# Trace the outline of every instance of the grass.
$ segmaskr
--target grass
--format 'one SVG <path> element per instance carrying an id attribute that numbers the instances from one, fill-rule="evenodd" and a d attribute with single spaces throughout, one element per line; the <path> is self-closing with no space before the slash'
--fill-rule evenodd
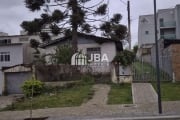
<path id="1" fill-rule="evenodd" d="M 161 92 L 162 100 L 165 101 L 176 101 L 180 100 L 180 83 L 174 83 L 166 82 L 162 82 L 161 85 Z M 157 88 L 155 83 L 152 83 L 152 84 L 156 91 L 157 91 Z"/>
<path id="2" fill-rule="evenodd" d="M 108 104 L 131 104 L 132 102 L 131 86 L 131 84 L 127 84 L 117 85 L 113 84 L 112 86 L 111 84 L 111 89 L 109 93 L 108 100 Z"/>
<path id="3" fill-rule="evenodd" d="M 34 97 L 32 102 L 33 108 L 34 109 L 48 108 L 61 107 L 67 107 L 78 106 L 82 104 L 84 102 L 91 98 L 93 94 L 92 85 L 78 85 L 80 86 L 75 86 L 71 88 L 65 89 L 65 88 L 55 92 L 58 92 L 55 94 L 43 94 L 39 96 Z M 26 99 L 20 102 L 17 102 L 7 107 L 0 111 L 9 110 L 25 110 L 30 109 L 30 99 Z"/>
<path id="4" fill-rule="evenodd" d="M 136 79 L 141 79 L 139 80 L 143 79 L 147 81 L 155 81 L 156 79 L 156 69 L 151 65 L 147 63 L 143 63 L 139 61 L 135 61 L 137 62 L 134 62 L 132 66 L 133 66 L 133 69 L 136 75 L 135 74 Z M 171 79 L 169 75 L 161 70 L 160 71 L 160 77 L 161 81 L 170 81 Z"/>

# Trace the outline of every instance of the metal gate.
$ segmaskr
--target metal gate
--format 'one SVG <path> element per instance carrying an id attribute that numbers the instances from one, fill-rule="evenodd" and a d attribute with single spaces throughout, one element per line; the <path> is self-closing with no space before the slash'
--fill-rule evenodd
<path id="1" fill-rule="evenodd" d="M 132 65 L 133 79 L 134 82 L 147 82 L 156 81 L 156 77 L 157 73 L 156 71 L 156 67 L 149 63 L 141 61 L 136 60 Z M 172 77 L 171 75 L 167 73 L 168 72 L 161 68 L 160 66 L 160 80 L 163 81 L 172 81 Z"/>

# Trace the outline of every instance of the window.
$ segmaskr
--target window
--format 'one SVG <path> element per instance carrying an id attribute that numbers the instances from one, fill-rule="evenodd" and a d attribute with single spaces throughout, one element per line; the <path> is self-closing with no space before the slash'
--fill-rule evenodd
<path id="1" fill-rule="evenodd" d="M 6 62 L 10 61 L 10 52 L 0 52 L 0 62 Z"/>
<path id="2" fill-rule="evenodd" d="M 159 19 L 160 25 L 160 27 L 164 27 L 164 19 L 162 18 Z"/>
<path id="3" fill-rule="evenodd" d="M 149 31 L 145 31 L 145 34 L 148 35 L 149 33 Z"/>
<path id="4" fill-rule="evenodd" d="M 10 44 L 11 43 L 11 39 L 2 39 L 1 41 L 0 39 L 0 44 Z"/>
<path id="5" fill-rule="evenodd" d="M 95 47 L 93 48 L 87 48 L 87 55 L 88 59 L 91 59 L 91 54 L 101 54 L 101 50 L 100 47 Z"/>
<path id="6" fill-rule="evenodd" d="M 19 38 L 20 43 L 21 42 L 25 42 L 28 41 L 28 38 L 26 37 L 21 37 L 23 38 Z"/>

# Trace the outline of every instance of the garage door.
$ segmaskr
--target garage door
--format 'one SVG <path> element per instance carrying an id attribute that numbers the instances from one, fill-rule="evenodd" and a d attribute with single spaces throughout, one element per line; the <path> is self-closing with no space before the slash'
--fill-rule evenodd
<path id="1" fill-rule="evenodd" d="M 21 72 L 19 73 L 7 73 L 5 74 L 6 82 L 6 92 L 9 94 L 21 94 L 22 92 L 22 91 L 21 87 L 25 80 L 27 80 L 31 78 L 31 73 L 29 72 Z"/>

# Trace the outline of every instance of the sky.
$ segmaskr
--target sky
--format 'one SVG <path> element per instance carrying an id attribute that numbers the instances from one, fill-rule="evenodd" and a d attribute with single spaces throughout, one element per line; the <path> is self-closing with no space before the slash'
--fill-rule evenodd
<path id="1" fill-rule="evenodd" d="M 32 12 L 27 9 L 24 4 L 24 0 L 0 0 L 0 32 L 5 32 L 9 34 L 10 35 L 15 35 L 20 34 L 20 30 L 22 30 L 22 28 L 20 26 L 21 22 L 25 20 L 34 20 L 32 19 L 37 18 L 40 16 L 40 12 Z M 138 38 L 138 21 L 139 15 L 153 14 L 153 1 L 155 0 L 130 0 L 131 18 L 131 27 L 132 41 L 132 45 L 133 45 L 137 44 Z M 109 12 L 110 16 L 114 13 L 118 13 L 122 14 L 123 18 L 121 21 L 121 23 L 127 25 L 128 20 L 127 17 L 127 0 L 110 0 L 109 3 Z M 180 0 L 157 0 L 157 9 L 163 9 L 170 8 L 174 8 L 176 4 L 180 4 Z"/>

